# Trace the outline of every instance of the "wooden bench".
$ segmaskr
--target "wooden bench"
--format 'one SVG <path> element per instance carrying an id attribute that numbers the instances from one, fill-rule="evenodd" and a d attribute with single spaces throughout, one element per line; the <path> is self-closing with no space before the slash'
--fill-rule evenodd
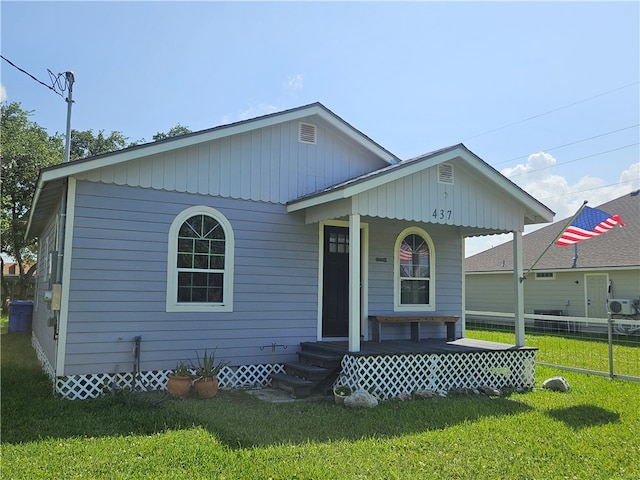
<path id="1" fill-rule="evenodd" d="M 397 323 L 411 323 L 411 341 L 420 341 L 420 323 L 432 323 L 437 322 L 445 323 L 447 328 L 447 341 L 451 341 L 455 340 L 455 325 L 459 318 L 458 316 L 428 315 L 395 315 L 391 316 L 371 316 L 373 330 L 372 333 L 373 341 L 377 342 L 381 342 L 381 330 L 382 324 Z"/>

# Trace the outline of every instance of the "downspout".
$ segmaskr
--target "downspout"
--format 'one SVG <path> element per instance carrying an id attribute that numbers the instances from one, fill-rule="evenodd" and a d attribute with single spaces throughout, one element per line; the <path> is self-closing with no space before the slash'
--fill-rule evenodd
<path id="1" fill-rule="evenodd" d="M 57 232 L 56 244 L 57 258 L 54 284 L 62 285 L 63 267 L 66 231 L 67 206 L 68 198 L 68 179 L 64 181 L 63 191 L 59 213 Z M 60 324 L 60 310 L 56 310 L 56 324 L 54 327 L 54 340 L 58 340 L 58 328 Z"/>

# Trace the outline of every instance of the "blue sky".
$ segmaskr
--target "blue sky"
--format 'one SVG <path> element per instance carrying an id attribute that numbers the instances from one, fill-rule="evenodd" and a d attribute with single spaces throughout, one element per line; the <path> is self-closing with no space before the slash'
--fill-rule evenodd
<path id="1" fill-rule="evenodd" d="M 48 69 L 56 73 L 72 70 L 75 75 L 72 128 L 121 132 L 132 141 L 150 137 L 179 123 L 194 131 L 318 101 L 400 158 L 408 158 L 460 142 L 555 211 L 557 220 L 570 216 L 585 199 L 593 207 L 640 187 L 640 51 L 640 2 L 90 2 L 17 2 L 1 1 L 1 54 L 43 82 L 50 83 Z M 1 65 L 1 99 L 34 111 L 32 119 L 52 133 L 65 131 L 67 107 L 64 99 L 2 60 Z M 500 236 L 468 242 L 468 254 L 501 242 Z"/>

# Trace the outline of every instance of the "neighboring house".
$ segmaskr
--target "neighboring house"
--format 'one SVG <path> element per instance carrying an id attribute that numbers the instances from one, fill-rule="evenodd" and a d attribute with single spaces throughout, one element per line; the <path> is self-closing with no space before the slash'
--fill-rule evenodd
<path id="1" fill-rule="evenodd" d="M 614 307 L 611 311 L 629 315 L 634 314 L 633 301 L 640 301 L 640 191 L 636 191 L 595 207 L 612 215 L 619 215 L 625 223 L 624 227 L 617 226 L 605 233 L 571 246 L 552 245 L 526 277 L 524 288 L 525 312 L 529 314 L 546 312 L 574 317 L 607 318 L 607 299 L 631 300 L 620 307 Z M 466 310 L 481 312 L 513 312 L 514 296 L 512 282 L 512 242 L 508 242 L 466 259 Z M 523 267 L 526 272 L 567 225 L 569 219 L 564 219 L 523 236 Z"/>
<path id="2" fill-rule="evenodd" d="M 14 262 L 3 263 L 2 272 L 2 283 L 1 287 L 2 309 L 4 311 L 8 309 L 9 302 L 12 300 L 28 300 L 33 298 L 33 293 L 34 287 L 30 277 L 26 287 L 26 290 L 20 294 L 20 287 L 19 283 L 20 279 L 20 272 L 19 265 Z M 25 271 L 29 269 L 33 265 L 27 264 L 25 266 Z M 25 298 L 17 298 L 21 296 Z"/>
<path id="3" fill-rule="evenodd" d="M 217 347 L 217 356 L 232 363 L 224 385 L 266 383 L 263 367 L 293 360 L 300 342 L 347 339 L 350 352 L 358 352 L 362 342 L 370 339 L 369 315 L 404 314 L 463 315 L 463 265 L 465 236 L 524 231 L 524 225 L 551 222 L 553 213 L 460 144 L 403 162 L 319 103 L 44 169 L 40 174 L 28 229 L 39 237 L 38 278 L 33 321 L 33 343 L 44 366 L 64 396 L 92 397 L 114 375 L 131 371 L 133 338 L 141 337 L 140 373 L 151 384 L 159 382 L 179 359 L 194 358 L 194 351 Z M 396 324 L 384 329 L 384 339 L 409 338 L 409 324 Z M 435 323 L 423 327 L 422 338 L 445 338 L 445 324 Z M 463 336 L 462 320 L 456 324 L 456 337 Z"/>

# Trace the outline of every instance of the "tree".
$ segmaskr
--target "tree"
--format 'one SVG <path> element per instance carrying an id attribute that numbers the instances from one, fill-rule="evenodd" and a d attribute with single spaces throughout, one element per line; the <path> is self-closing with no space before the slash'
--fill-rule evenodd
<path id="1" fill-rule="evenodd" d="M 107 137 L 102 129 L 95 135 L 92 129 L 81 131 L 71 129 L 70 154 L 70 160 L 75 160 L 120 150 L 127 147 L 132 147 L 146 142 L 145 138 L 132 142 L 128 143 L 129 138 L 119 131 L 112 131 Z M 192 132 L 189 128 L 178 123 L 167 132 L 158 132 L 151 138 L 156 141 Z"/>
<path id="2" fill-rule="evenodd" d="M 35 237 L 25 238 L 31 203 L 33 198 L 40 169 L 52 165 L 62 162 L 64 151 L 62 136 L 49 136 L 46 130 L 27 118 L 33 113 L 23 110 L 20 103 L 13 102 L 8 104 L 1 104 L 0 144 L 1 180 L 2 191 L 1 202 L 0 235 L 1 253 L 14 258 L 19 267 L 21 288 L 26 288 L 28 276 L 24 266 L 35 261 L 36 253 Z"/>
<path id="3" fill-rule="evenodd" d="M 185 134 L 192 133 L 192 132 L 189 128 L 178 123 L 167 132 L 158 132 L 152 137 L 154 141 L 162 140 L 168 138 Z"/>
<path id="4" fill-rule="evenodd" d="M 59 135 L 49 136 L 44 129 L 28 118 L 33 112 L 22 110 L 20 103 L 15 103 L 1 104 L 2 129 L 0 133 L 0 146 L 2 169 L 2 209 L 0 238 L 2 254 L 13 258 L 19 264 L 21 289 L 27 288 L 29 273 L 25 270 L 26 264 L 34 264 L 37 252 L 35 238 L 24 239 L 30 210 L 40 169 L 63 161 L 64 152 L 63 137 Z M 95 135 L 92 129 L 82 131 L 71 129 L 70 160 L 76 160 L 119 150 L 145 142 L 144 139 L 127 144 L 128 138 L 122 132 L 113 131 L 107 136 L 102 129 Z M 166 132 L 158 132 L 153 137 L 154 141 L 192 132 L 186 127 L 178 124 Z"/>
<path id="5" fill-rule="evenodd" d="M 128 146 L 127 143 L 128 137 L 125 137 L 122 132 L 117 131 L 113 131 L 106 137 L 103 130 L 100 130 L 97 135 L 94 135 L 93 130 L 80 131 L 73 129 L 71 130 L 70 151 L 70 160 L 75 160 L 98 155 L 122 149 Z"/>

